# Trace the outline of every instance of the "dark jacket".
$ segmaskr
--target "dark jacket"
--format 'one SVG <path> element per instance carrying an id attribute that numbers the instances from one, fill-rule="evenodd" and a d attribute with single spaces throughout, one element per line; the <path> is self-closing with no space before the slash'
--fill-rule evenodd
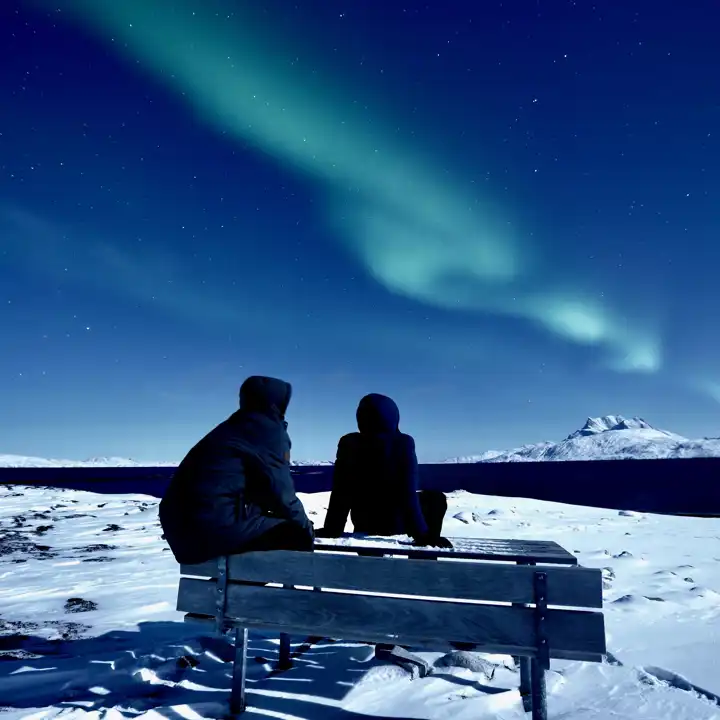
<path id="1" fill-rule="evenodd" d="M 391 398 L 377 394 L 369 394 L 361 400 L 356 414 L 359 431 L 345 435 L 339 441 L 333 477 L 333 486 L 324 529 L 331 536 L 342 535 L 349 512 L 356 532 L 373 535 L 389 535 L 406 534 L 416 538 L 426 535 L 428 531 L 420 506 L 417 492 L 419 487 L 418 468 L 414 438 L 399 431 L 399 409 Z"/>
<path id="2" fill-rule="evenodd" d="M 240 409 L 215 428 L 194 446 L 180 464 L 160 505 L 160 519 L 166 539 L 178 563 L 198 563 L 223 555 L 241 551 L 243 546 L 284 521 L 290 521 L 312 532 L 312 526 L 295 492 L 289 465 L 290 441 L 284 416 L 291 394 L 291 386 L 282 380 L 253 376 L 244 381 L 240 391 Z"/>

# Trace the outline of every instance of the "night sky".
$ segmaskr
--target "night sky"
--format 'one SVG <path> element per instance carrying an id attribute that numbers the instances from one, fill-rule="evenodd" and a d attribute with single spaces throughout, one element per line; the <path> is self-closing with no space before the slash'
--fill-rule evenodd
<path id="1" fill-rule="evenodd" d="M 236 408 L 238 384 L 249 374 L 273 374 L 294 383 L 289 419 L 294 459 L 332 459 L 338 436 L 353 429 L 356 403 L 368 391 L 394 396 L 424 462 L 563 437 L 595 414 L 643 415 L 652 424 L 694 437 L 720 433 L 720 8 L 716 1 L 622 0 L 428 0 L 56 0 L 52 3 L 2 0 L 0 18 L 0 452 L 74 458 L 113 454 L 147 461 L 179 459 L 199 437 Z"/>

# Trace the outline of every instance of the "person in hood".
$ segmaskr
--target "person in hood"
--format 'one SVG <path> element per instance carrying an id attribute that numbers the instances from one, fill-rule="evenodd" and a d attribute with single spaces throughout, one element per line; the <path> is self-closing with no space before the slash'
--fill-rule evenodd
<path id="1" fill-rule="evenodd" d="M 451 542 L 441 536 L 443 518 L 447 509 L 447 501 L 443 493 L 432 491 L 419 491 L 418 465 L 413 437 L 399 431 L 400 414 L 397 404 L 389 397 L 378 394 L 368 394 L 360 401 L 356 414 L 358 431 L 343 436 L 339 441 L 333 475 L 332 492 L 324 526 L 316 532 L 318 537 L 338 537 L 343 533 L 349 513 L 356 533 L 385 536 L 405 534 L 411 536 L 417 545 L 433 545 L 452 548 Z"/>
<path id="2" fill-rule="evenodd" d="M 292 393 L 291 385 L 283 380 L 267 377 L 253 376 L 244 380 L 239 393 L 239 409 L 210 432 L 193 447 L 179 465 L 160 504 L 159 513 L 164 535 L 177 561 L 189 564 L 200 563 L 223 555 L 255 550 L 289 549 L 313 551 L 313 527 L 296 495 L 290 471 L 290 443 L 285 415 Z"/>

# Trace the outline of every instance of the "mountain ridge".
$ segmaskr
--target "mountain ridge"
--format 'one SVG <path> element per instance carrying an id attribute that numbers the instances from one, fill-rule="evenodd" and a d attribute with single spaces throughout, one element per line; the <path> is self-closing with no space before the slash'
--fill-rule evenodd
<path id="1" fill-rule="evenodd" d="M 606 415 L 597 417 L 589 417 L 581 428 L 569 434 L 564 440 L 557 442 L 545 441 L 503 451 L 490 450 L 481 454 L 447 459 L 444 463 L 521 462 L 628 459 L 655 459 L 705 457 L 720 457 L 720 438 L 689 439 L 675 433 L 656 428 L 642 418 L 636 416 L 627 418 L 621 415 Z"/>
<path id="2" fill-rule="evenodd" d="M 627 459 L 651 459 L 709 457 L 720 457 L 720 438 L 690 439 L 672 432 L 655 427 L 639 416 L 605 415 L 596 417 L 588 417 L 583 426 L 558 442 L 545 441 L 526 445 L 507 450 L 491 450 L 475 455 L 447 458 L 443 463 L 522 462 Z M 79 461 L 0 454 L 0 467 L 174 467 L 178 462 L 139 462 L 130 458 L 112 457 L 95 457 Z M 291 461 L 292 466 L 333 465 L 331 460 L 317 461 Z"/>

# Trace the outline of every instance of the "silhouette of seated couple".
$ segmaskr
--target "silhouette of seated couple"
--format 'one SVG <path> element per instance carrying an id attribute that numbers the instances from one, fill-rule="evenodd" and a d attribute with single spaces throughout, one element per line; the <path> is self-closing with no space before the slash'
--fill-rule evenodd
<path id="1" fill-rule="evenodd" d="M 165 537 L 178 563 L 200 563 L 223 555 L 262 550 L 295 550 L 312 551 L 315 537 L 339 537 L 344 531 L 349 514 L 356 533 L 377 536 L 410 535 L 417 546 L 453 547 L 440 533 L 447 508 L 446 497 L 440 492 L 418 491 L 418 465 L 413 437 L 399 431 L 399 410 L 392 398 L 372 393 L 361 399 L 356 413 L 358 431 L 343 436 L 338 443 L 330 501 L 323 528 L 315 530 L 297 496 L 290 471 L 290 443 L 285 416 L 292 393 L 291 384 L 276 378 L 253 376 L 245 380 L 239 391 L 239 409 L 202 438 L 188 453 L 178 467 L 160 504 L 160 519 Z"/>

